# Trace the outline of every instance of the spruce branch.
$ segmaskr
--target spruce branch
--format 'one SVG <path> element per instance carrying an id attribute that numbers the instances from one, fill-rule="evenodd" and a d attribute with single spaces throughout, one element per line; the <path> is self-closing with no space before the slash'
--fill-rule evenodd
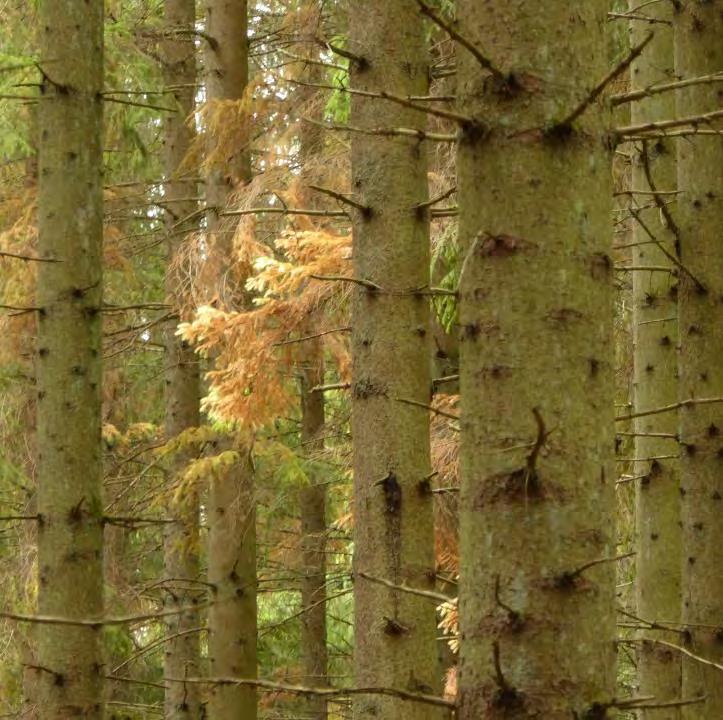
<path id="1" fill-rule="evenodd" d="M 699 405 L 719 403 L 723 402 L 723 397 L 717 397 L 715 398 L 694 398 L 688 399 L 675 403 L 657 408 L 638 412 L 630 413 L 626 415 L 618 416 L 615 419 L 616 422 L 626 421 L 642 417 L 674 411 L 683 408 Z"/>
<path id="2" fill-rule="evenodd" d="M 553 124 L 553 131 L 568 130 L 572 125 L 597 99 L 609 84 L 628 68 L 633 61 L 639 56 L 654 37 L 654 33 L 651 32 L 637 45 L 631 49 L 630 53 L 601 80 L 572 112 L 562 120 Z"/>
<path id="3" fill-rule="evenodd" d="M 321 122 L 311 118 L 303 117 L 302 121 L 315 125 L 323 129 L 336 131 L 351 132 L 373 136 L 392 137 L 407 137 L 422 141 L 426 140 L 436 142 L 444 142 L 453 143 L 457 141 L 457 136 L 452 134 L 448 134 L 428 132 L 420 129 L 402 127 L 388 128 L 379 127 L 377 128 L 362 128 L 354 126 L 334 123 Z"/>
<path id="4" fill-rule="evenodd" d="M 451 39 L 455 41 L 471 53 L 481 66 L 483 68 L 488 71 L 498 80 L 504 85 L 509 84 L 509 78 L 473 43 L 462 35 L 449 23 L 443 19 L 423 0 L 417 0 L 420 11 L 434 23 L 447 33 Z"/>
<path id="5" fill-rule="evenodd" d="M 358 210 L 363 216 L 367 218 L 371 217 L 372 213 L 371 207 L 358 202 L 347 196 L 334 190 L 316 185 L 308 185 L 308 188 L 315 191 L 333 198 Z"/>
<path id="6" fill-rule="evenodd" d="M 334 698 L 361 695 L 381 695 L 393 697 L 403 700 L 445 708 L 451 711 L 456 707 L 456 703 L 438 696 L 382 686 L 340 688 L 316 687 L 288 684 L 264 679 L 225 677 L 197 677 L 177 678 L 165 677 L 163 681 L 168 682 L 211 685 L 231 685 L 256 687 L 260 689 L 304 696 L 314 696 Z"/>
<path id="7" fill-rule="evenodd" d="M 647 137 L 647 131 L 663 131 L 669 128 L 677 128 L 685 126 L 691 126 L 690 130 L 694 130 L 701 125 L 708 125 L 714 120 L 723 116 L 723 110 L 715 110 L 710 112 L 697 115 L 660 121 L 653 121 L 616 128 L 615 133 L 618 138 L 623 138 L 641 133 L 645 133 Z M 720 133 L 720 130 L 714 129 L 713 132 Z"/>
<path id="8" fill-rule="evenodd" d="M 613 106 L 634 102 L 662 93 L 700 84 L 710 84 L 719 82 L 723 82 L 723 73 L 715 73 L 713 74 L 666 83 L 650 85 L 650 86 L 633 91 L 612 95 L 610 99 Z"/>
<path id="9" fill-rule="evenodd" d="M 455 599 L 440 593 L 410 587 L 406 585 L 393 583 L 389 580 L 373 576 L 364 572 L 357 572 L 352 575 L 352 579 L 355 577 L 359 577 L 373 583 L 378 584 L 393 590 L 397 590 L 401 592 L 414 595 L 432 600 L 438 603 L 450 602 Z"/>
<path id="10" fill-rule="evenodd" d="M 14 253 L 5 251 L 0 251 L 0 258 L 4 257 L 18 259 L 23 261 L 32 262 L 36 262 L 59 263 L 64 261 L 52 258 L 41 258 L 19 254 Z"/>

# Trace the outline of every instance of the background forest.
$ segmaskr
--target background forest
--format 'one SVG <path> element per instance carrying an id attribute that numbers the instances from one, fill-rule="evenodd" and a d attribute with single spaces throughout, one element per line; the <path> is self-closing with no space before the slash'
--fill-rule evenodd
<path id="1" fill-rule="evenodd" d="M 541 3 L 506 0 L 2 0 L 0 15 L 0 718 L 312 720 L 575 719 L 714 720 L 723 718 L 723 245 L 723 0 L 595 0 Z"/>

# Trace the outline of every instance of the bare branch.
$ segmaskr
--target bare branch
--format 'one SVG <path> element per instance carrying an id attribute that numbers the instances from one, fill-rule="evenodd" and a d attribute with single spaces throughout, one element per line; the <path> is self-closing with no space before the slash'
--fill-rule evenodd
<path id="1" fill-rule="evenodd" d="M 575 121 L 594 103 L 608 85 L 627 69 L 632 62 L 641 54 L 644 49 L 653 38 L 655 34 L 651 32 L 637 45 L 631 49 L 630 53 L 598 83 L 575 109 L 566 117 L 561 121 L 554 123 L 553 129 L 570 128 Z"/>
<path id="2" fill-rule="evenodd" d="M 642 417 L 674 411 L 686 407 L 723 402 L 723 397 L 717 398 L 693 398 L 657 408 L 628 414 L 614 418 L 617 422 L 630 420 Z"/>
<path id="3" fill-rule="evenodd" d="M 503 84 L 507 85 L 509 81 L 509 77 L 496 67 L 489 58 L 484 55 L 477 46 L 459 33 L 454 27 L 444 20 L 429 6 L 422 0 L 417 0 L 421 12 L 433 22 L 442 29 L 455 41 L 471 53 L 482 67 L 489 72 Z"/>
<path id="4" fill-rule="evenodd" d="M 717 73 L 673 82 L 660 84 L 656 84 L 634 91 L 612 95 L 610 99 L 613 106 L 617 106 L 623 104 L 637 101 L 657 94 L 700 84 L 709 84 L 719 82 L 723 82 L 723 73 Z"/>

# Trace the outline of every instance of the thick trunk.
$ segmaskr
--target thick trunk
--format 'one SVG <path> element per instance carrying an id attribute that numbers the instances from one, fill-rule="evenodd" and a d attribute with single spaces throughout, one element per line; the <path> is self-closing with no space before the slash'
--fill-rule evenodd
<path id="1" fill-rule="evenodd" d="M 615 553 L 613 439 L 612 271 L 610 258 L 611 160 L 605 141 L 605 113 L 596 102 L 570 126 L 564 122 L 606 71 L 605 35 L 607 1 L 547 4 L 543 13 L 535 3 L 458 0 L 458 31 L 491 59 L 500 74 L 492 77 L 468 51 L 458 48 L 458 109 L 473 120 L 463 129 L 458 154 L 460 241 L 465 259 L 460 282 L 461 484 L 460 505 L 460 719 L 545 717 L 551 720 L 602 716 L 615 691 L 614 557 Z"/>
<path id="2" fill-rule="evenodd" d="M 240 461 L 224 472 L 213 477 L 209 491 L 208 581 L 214 586 L 214 602 L 209 611 L 209 674 L 214 677 L 256 678 L 257 674 L 257 601 L 254 475 L 250 454 L 250 439 L 228 438 L 239 451 Z M 225 102 L 241 103 L 248 81 L 247 5 L 246 1 L 206 0 L 206 33 L 214 40 L 205 51 L 207 100 L 212 114 L 223 111 Z M 206 181 L 207 202 L 210 207 L 223 208 L 232 189 L 250 179 L 250 154 L 247 140 L 242 139 L 246 131 L 242 127 L 239 132 L 232 133 L 230 142 L 209 132 L 207 147 L 209 166 Z M 208 228 L 219 269 L 217 280 L 221 304 L 236 310 L 243 301 L 243 279 L 233 275 L 232 234 L 215 212 L 208 216 Z M 211 688 L 208 705 L 209 720 L 254 720 L 257 712 L 255 688 L 247 686 L 217 685 Z M 229 121 L 238 123 L 239 112 L 228 112 Z"/>
<path id="3" fill-rule="evenodd" d="M 41 70 L 43 75 L 39 116 L 39 255 L 56 262 L 39 263 L 37 290 L 38 320 L 37 339 L 38 441 L 38 608 L 41 615 L 82 619 L 99 618 L 103 616 L 101 398 L 102 208 L 102 148 L 103 3 L 99 0 L 81 4 L 68 0 L 40 4 Z M 44 624 L 38 628 L 38 699 L 41 719 L 102 718 L 103 663 L 100 632 L 97 628 Z"/>
<path id="4" fill-rule="evenodd" d="M 355 278 L 378 284 L 379 292 L 355 284 L 352 305 L 352 426 L 354 443 L 355 603 L 355 682 L 361 686 L 383 686 L 428 693 L 439 692 L 434 605 L 426 599 L 383 586 L 362 576 L 423 589 L 434 589 L 434 548 L 432 494 L 428 491 L 430 470 L 429 413 L 405 400 L 426 405 L 430 402 L 429 341 L 429 301 L 419 290 L 429 285 L 429 221 L 427 213 L 414 208 L 427 199 L 426 150 L 418 140 L 357 134 L 352 135 L 352 188 L 354 199 L 369 209 L 353 213 L 353 257 Z M 375 0 L 350 5 L 350 51 L 363 60 L 352 62 L 351 85 L 355 88 L 404 96 L 427 94 L 428 80 L 424 26 L 415 4 L 405 0 Z M 389 102 L 355 96 L 352 102 L 352 124 L 364 128 L 391 127 L 424 127 L 425 115 Z M 377 695 L 356 698 L 353 709 L 356 720 L 367 718 L 419 719 L 437 717 L 440 710 Z"/>
<path id="5" fill-rule="evenodd" d="M 304 680 L 309 686 L 322 686 L 326 684 L 328 658 L 326 640 L 326 485 L 318 482 L 314 468 L 315 456 L 324 450 L 322 435 L 325 421 L 323 392 L 313 392 L 313 388 L 323 384 L 324 370 L 322 345 L 318 340 L 306 342 L 304 364 L 301 370 L 301 391 L 302 421 L 301 428 L 302 454 L 310 458 L 310 483 L 299 492 L 302 541 L 302 562 L 301 601 L 304 611 L 301 624 L 301 652 Z M 327 716 L 326 699 L 319 697 L 311 697 L 305 705 L 310 720 L 325 720 Z"/>
<path id="6" fill-rule="evenodd" d="M 674 139 L 638 144 L 632 175 L 631 207 L 654 206 L 650 209 L 636 211 L 640 220 L 633 224 L 633 266 L 670 267 L 670 272 L 633 272 L 634 401 L 636 410 L 644 410 L 676 403 L 678 394 L 677 342 L 678 334 L 675 265 L 671 260 L 678 252 L 675 235 L 659 207 L 673 196 L 653 196 L 654 191 L 674 191 L 677 185 Z M 677 621 L 680 615 L 680 527 L 679 462 L 666 456 L 676 455 L 677 416 L 672 413 L 638 418 L 635 424 L 635 458 L 662 458 L 636 464 L 634 475 L 641 476 L 636 489 L 636 572 L 635 585 L 638 616 L 649 620 L 662 619 Z M 643 641 L 638 654 L 639 695 L 654 697 L 658 703 L 680 698 L 681 666 L 680 656 L 668 648 Z M 674 42 L 672 26 L 660 23 L 654 38 L 631 67 L 632 89 L 642 89 L 654 84 L 674 81 Z M 632 122 L 639 123 L 668 119 L 675 116 L 675 93 L 661 93 L 632 104 Z M 657 720 L 677 720 L 680 716 L 680 707 L 642 711 L 642 716 Z M 670 23 L 673 16 L 672 3 L 651 5 L 645 12 L 652 17 Z M 638 46 L 650 29 L 638 20 L 631 23 L 631 45 Z M 674 634 L 664 638 L 658 631 L 641 632 L 641 640 L 660 639 L 676 642 L 679 638 Z"/>
<path id="7" fill-rule="evenodd" d="M 678 186 L 682 192 L 678 205 L 682 262 L 697 280 L 681 272 L 679 292 L 680 342 L 680 399 L 723 396 L 723 202 L 723 144 L 717 136 L 697 136 L 678 140 Z M 683 598 L 682 619 L 689 637 L 688 650 L 715 662 L 723 663 L 720 626 L 723 615 L 723 574 L 722 570 L 723 524 L 721 520 L 723 489 L 723 404 L 685 406 L 680 413 Z M 676 74 L 686 79 L 720 71 L 723 67 L 723 1 L 702 2 L 686 0 L 676 17 Z M 683 697 L 688 698 L 705 696 L 705 702 L 685 707 L 684 718 L 694 720 L 723 717 L 723 684 L 720 671 L 683 657 Z M 680 91 L 677 99 L 678 115 L 694 115 L 720 107 L 719 86 L 696 85 Z"/>
<path id="8" fill-rule="evenodd" d="M 194 210 L 195 203 L 177 200 L 195 196 L 195 183 L 184 178 L 181 167 L 193 141 L 193 132 L 187 121 L 194 108 L 194 85 L 196 81 L 195 50 L 192 31 L 195 26 L 195 0 L 166 0 L 164 11 L 168 35 L 163 45 L 164 80 L 167 87 L 172 88 L 176 112 L 165 116 L 163 158 L 166 181 L 164 188 L 167 205 L 167 253 L 166 290 L 167 300 L 175 309 L 182 305 L 183 279 L 175 261 L 184 228 L 178 222 Z M 199 497 L 195 489 L 169 510 L 176 522 L 166 528 L 164 539 L 164 570 L 167 584 L 165 597 L 167 609 L 193 606 L 199 599 Z M 165 431 L 167 440 L 171 440 L 185 430 L 199 425 L 199 375 L 198 360 L 193 350 L 175 336 L 176 319 L 165 326 Z M 174 638 L 165 645 L 165 677 L 177 679 L 199 675 L 199 635 L 191 630 L 199 625 L 199 613 L 191 611 L 167 617 L 166 633 Z M 199 685 L 168 682 L 165 696 L 165 717 L 174 720 L 198 718 L 200 714 Z M 169 472 L 175 476 L 182 472 L 191 453 L 182 450 L 174 456 Z"/>

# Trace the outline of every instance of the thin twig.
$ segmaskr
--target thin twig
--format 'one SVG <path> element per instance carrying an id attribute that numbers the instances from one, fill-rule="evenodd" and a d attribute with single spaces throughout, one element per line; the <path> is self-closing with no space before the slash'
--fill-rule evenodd
<path id="1" fill-rule="evenodd" d="M 58 259 L 50 258 L 41 258 L 8 252 L 6 251 L 0 251 L 0 257 L 5 257 L 19 259 L 24 261 L 35 262 L 60 263 L 64 261 Z"/>
<path id="2" fill-rule="evenodd" d="M 273 347 L 277 347 L 304 342 L 310 340 L 319 338 L 334 333 L 345 333 L 351 331 L 351 327 L 347 326 L 335 328 L 299 338 L 296 338 L 278 342 L 273 344 Z"/>

